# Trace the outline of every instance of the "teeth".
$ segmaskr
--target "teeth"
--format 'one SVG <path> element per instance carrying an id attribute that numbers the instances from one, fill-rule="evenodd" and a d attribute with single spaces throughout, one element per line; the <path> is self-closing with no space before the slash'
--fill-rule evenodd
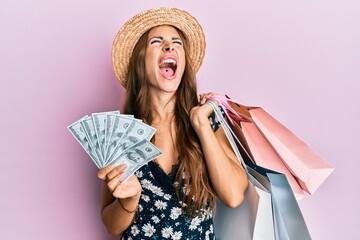
<path id="1" fill-rule="evenodd" d="M 163 60 L 162 63 L 173 63 L 171 64 L 176 65 L 176 61 L 173 59 L 170 58 Z"/>

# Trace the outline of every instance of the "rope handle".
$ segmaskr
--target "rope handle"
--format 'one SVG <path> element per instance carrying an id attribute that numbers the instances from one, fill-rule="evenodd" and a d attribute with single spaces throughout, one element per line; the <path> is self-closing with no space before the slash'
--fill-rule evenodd
<path id="1" fill-rule="evenodd" d="M 247 122 L 253 122 L 252 119 L 246 116 L 241 115 L 230 106 L 228 102 L 229 101 L 233 103 L 238 104 L 230 99 L 223 97 L 219 95 L 214 95 L 210 97 L 209 100 L 213 101 L 217 101 L 219 104 L 225 111 L 226 116 L 227 116 L 231 123 L 232 124 L 234 124 L 234 122 L 233 118 L 235 117 L 237 120 Z M 230 113 L 234 116 L 232 118 L 229 113 Z"/>
<path id="2" fill-rule="evenodd" d="M 210 104 L 214 111 L 216 116 L 220 123 L 223 128 L 225 134 L 236 156 L 240 162 L 243 166 L 248 175 L 249 175 L 246 165 L 243 158 L 240 153 L 235 141 L 239 144 L 250 160 L 251 159 L 252 159 L 238 138 L 224 118 L 217 104 L 212 100 L 208 100 L 207 103 Z"/>

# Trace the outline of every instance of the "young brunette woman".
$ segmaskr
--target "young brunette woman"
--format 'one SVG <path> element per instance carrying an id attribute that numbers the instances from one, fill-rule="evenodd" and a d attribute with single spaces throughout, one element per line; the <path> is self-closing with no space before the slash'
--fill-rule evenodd
<path id="1" fill-rule="evenodd" d="M 160 8 L 146 11 L 134 16 L 120 30 L 115 39 L 113 47 L 113 64 L 116 75 L 127 91 L 124 113 L 131 114 L 157 129 L 152 141 L 164 154 L 141 168 L 125 182 L 121 183 L 126 165 L 120 165 L 116 167 L 111 165 L 99 171 L 98 177 L 104 181 L 102 211 L 102 219 L 109 232 L 124 239 L 214 239 L 213 222 L 212 218 L 217 197 L 229 207 L 236 207 L 242 203 L 248 181 L 244 170 L 232 150 L 221 127 L 212 116 L 212 107 L 205 102 L 213 93 L 198 95 L 195 76 L 203 60 L 205 48 L 205 38 L 201 27 L 196 19 L 186 12 L 175 8 Z"/>

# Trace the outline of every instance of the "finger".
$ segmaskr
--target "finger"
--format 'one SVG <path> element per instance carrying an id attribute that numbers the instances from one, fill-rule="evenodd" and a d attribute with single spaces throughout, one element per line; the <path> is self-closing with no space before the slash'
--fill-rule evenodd
<path id="1" fill-rule="evenodd" d="M 211 92 L 209 94 L 208 92 L 205 96 L 205 100 L 207 100 L 212 96 L 217 95 L 215 93 Z"/>
<path id="2" fill-rule="evenodd" d="M 125 170 L 127 166 L 124 164 L 122 164 L 118 166 L 113 169 L 108 173 L 106 177 L 108 182 L 110 180 L 111 180 L 116 176 L 121 173 Z"/>
<path id="3" fill-rule="evenodd" d="M 216 94 L 212 92 L 208 92 L 210 93 L 203 94 L 201 95 L 200 102 L 201 105 L 205 104 L 208 99 L 212 96 Z"/>
<path id="4" fill-rule="evenodd" d="M 206 93 L 202 94 L 200 94 L 199 97 L 199 102 L 203 101 L 206 96 Z"/>
<path id="5" fill-rule="evenodd" d="M 137 178 L 135 176 L 135 179 L 133 174 L 132 177 L 129 178 L 126 183 L 124 183 L 120 182 L 120 183 L 116 188 L 113 193 L 112 193 L 114 197 L 119 198 L 126 198 L 136 196 L 136 195 L 141 193 L 141 187 L 138 181 L 136 182 L 139 184 L 136 184 L 134 180 Z"/>
<path id="6" fill-rule="evenodd" d="M 112 193 L 116 190 L 116 189 L 121 183 L 121 181 L 125 176 L 126 175 L 125 172 L 123 172 L 117 175 L 112 179 L 108 182 L 107 181 L 107 186 Z"/>
<path id="7" fill-rule="evenodd" d="M 204 101 L 205 97 L 206 94 L 200 94 L 200 97 L 199 102 L 202 103 Z"/>
<path id="8" fill-rule="evenodd" d="M 207 102 L 209 100 L 214 101 L 216 105 L 219 105 L 218 100 L 212 98 L 212 97 L 218 95 L 216 93 L 213 93 L 209 94 L 206 98 L 205 102 Z"/>
<path id="9" fill-rule="evenodd" d="M 102 180 L 106 180 L 106 177 L 109 172 L 113 169 L 115 168 L 115 166 L 111 164 L 107 166 L 106 167 L 99 170 L 98 174 L 98 178 Z"/>

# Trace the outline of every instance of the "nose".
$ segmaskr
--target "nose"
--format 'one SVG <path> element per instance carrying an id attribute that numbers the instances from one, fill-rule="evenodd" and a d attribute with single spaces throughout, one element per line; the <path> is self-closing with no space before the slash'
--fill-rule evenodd
<path id="1" fill-rule="evenodd" d="M 172 44 L 173 43 L 171 43 L 167 41 L 165 41 L 164 44 L 163 50 L 166 52 L 170 52 L 174 50 L 174 48 Z"/>

